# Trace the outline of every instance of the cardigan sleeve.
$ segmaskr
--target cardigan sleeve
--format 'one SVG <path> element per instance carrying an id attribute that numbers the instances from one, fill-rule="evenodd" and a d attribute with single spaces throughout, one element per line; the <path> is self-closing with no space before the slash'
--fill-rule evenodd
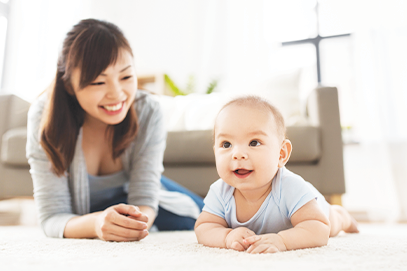
<path id="1" fill-rule="evenodd" d="M 68 180 L 66 175 L 59 177 L 51 171 L 51 164 L 40 144 L 40 127 L 42 112 L 45 105 L 46 95 L 41 95 L 31 106 L 28 113 L 27 134 L 26 156 L 30 167 L 30 173 L 33 181 L 34 193 L 34 197 L 39 219 L 40 225 L 46 236 L 63 238 L 64 229 L 68 221 L 76 215 L 72 213 L 71 196 L 69 189 Z"/>
<path id="2" fill-rule="evenodd" d="M 166 132 L 161 108 L 158 102 L 152 99 L 149 94 L 139 91 L 140 93 L 135 103 L 139 124 L 139 129 L 133 147 L 133 151 L 130 158 L 130 170 L 128 194 L 128 203 L 137 206 L 149 206 L 157 212 L 158 208 L 160 183 L 161 174 L 164 170 L 163 163 L 163 157 L 166 144 Z"/>

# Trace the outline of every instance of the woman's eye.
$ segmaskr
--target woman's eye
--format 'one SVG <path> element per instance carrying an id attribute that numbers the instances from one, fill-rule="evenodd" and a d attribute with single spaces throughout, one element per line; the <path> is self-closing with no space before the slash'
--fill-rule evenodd
<path id="1" fill-rule="evenodd" d="M 260 144 L 260 142 L 256 140 L 254 140 L 250 142 L 249 146 L 256 147 L 254 146 L 259 146 Z"/>
<path id="2" fill-rule="evenodd" d="M 223 148 L 230 148 L 232 146 L 231 143 L 227 142 L 223 142 L 222 145 Z"/>
<path id="3" fill-rule="evenodd" d="M 126 76 L 122 78 L 122 80 L 126 80 L 131 78 L 133 76 Z"/>
<path id="4" fill-rule="evenodd" d="M 105 83 L 103 82 L 96 82 L 89 84 L 92 85 L 96 85 L 94 86 L 102 85 Z"/>

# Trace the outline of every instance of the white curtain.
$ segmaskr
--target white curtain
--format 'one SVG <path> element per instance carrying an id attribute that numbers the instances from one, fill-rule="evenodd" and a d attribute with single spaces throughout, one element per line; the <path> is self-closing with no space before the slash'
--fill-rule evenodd
<path id="1" fill-rule="evenodd" d="M 366 181 L 366 191 L 371 191 L 375 198 L 371 200 L 371 209 L 379 209 L 383 218 L 388 220 L 399 219 L 407 222 L 407 104 L 407 25 L 397 20 L 397 23 L 362 29 L 354 34 L 354 47 L 356 95 L 356 101 L 355 116 L 356 120 L 355 129 L 355 134 L 361 142 L 362 148 L 370 149 L 371 167 L 367 169 L 365 178 L 369 178 L 371 172 L 377 172 L 376 166 L 381 168 L 381 172 L 385 172 L 380 179 L 380 183 Z M 393 11 L 402 8 L 407 13 L 406 5 L 402 6 L 394 6 Z M 372 176 L 377 180 L 378 176 Z"/>

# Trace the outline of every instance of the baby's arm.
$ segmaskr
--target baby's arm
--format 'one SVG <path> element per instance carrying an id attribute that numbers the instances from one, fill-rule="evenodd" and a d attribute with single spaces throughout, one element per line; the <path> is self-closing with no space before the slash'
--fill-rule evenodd
<path id="1" fill-rule="evenodd" d="M 198 218 L 195 227 L 195 232 L 197 237 L 198 243 L 211 247 L 226 248 L 230 248 L 235 250 L 242 251 L 246 250 L 249 246 L 249 244 L 244 243 L 243 240 L 248 237 L 256 235 L 254 232 L 246 228 L 242 227 L 234 229 L 229 228 L 225 220 L 222 218 L 213 214 L 203 211 Z"/>
<path id="2" fill-rule="evenodd" d="M 277 234 L 266 234 L 258 236 L 246 238 L 244 242 L 252 246 L 246 251 L 250 253 L 256 253 L 273 252 L 306 248 L 317 247 L 326 245 L 328 241 L 330 232 L 330 224 L 328 218 L 325 216 L 315 200 L 312 200 L 307 203 L 292 215 L 291 221 L 293 228 L 287 230 L 281 231 Z"/>

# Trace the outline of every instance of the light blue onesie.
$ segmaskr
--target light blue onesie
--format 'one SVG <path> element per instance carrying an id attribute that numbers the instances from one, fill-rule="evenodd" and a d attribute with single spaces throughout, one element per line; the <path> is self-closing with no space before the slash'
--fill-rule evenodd
<path id="1" fill-rule="evenodd" d="M 212 184 L 208 193 L 204 201 L 205 205 L 203 211 L 211 213 L 225 219 L 230 228 L 245 227 L 249 228 L 257 234 L 274 233 L 293 227 L 291 223 L 291 216 L 304 205 L 313 199 L 316 199 L 324 214 L 329 218 L 329 210 L 330 206 L 320 192 L 308 182 L 298 175 L 293 173 L 284 167 L 279 169 L 272 182 L 272 190 L 263 203 L 255 215 L 247 221 L 242 223 L 237 220 L 235 199 L 233 195 L 235 188 L 227 184 L 221 179 Z"/>

